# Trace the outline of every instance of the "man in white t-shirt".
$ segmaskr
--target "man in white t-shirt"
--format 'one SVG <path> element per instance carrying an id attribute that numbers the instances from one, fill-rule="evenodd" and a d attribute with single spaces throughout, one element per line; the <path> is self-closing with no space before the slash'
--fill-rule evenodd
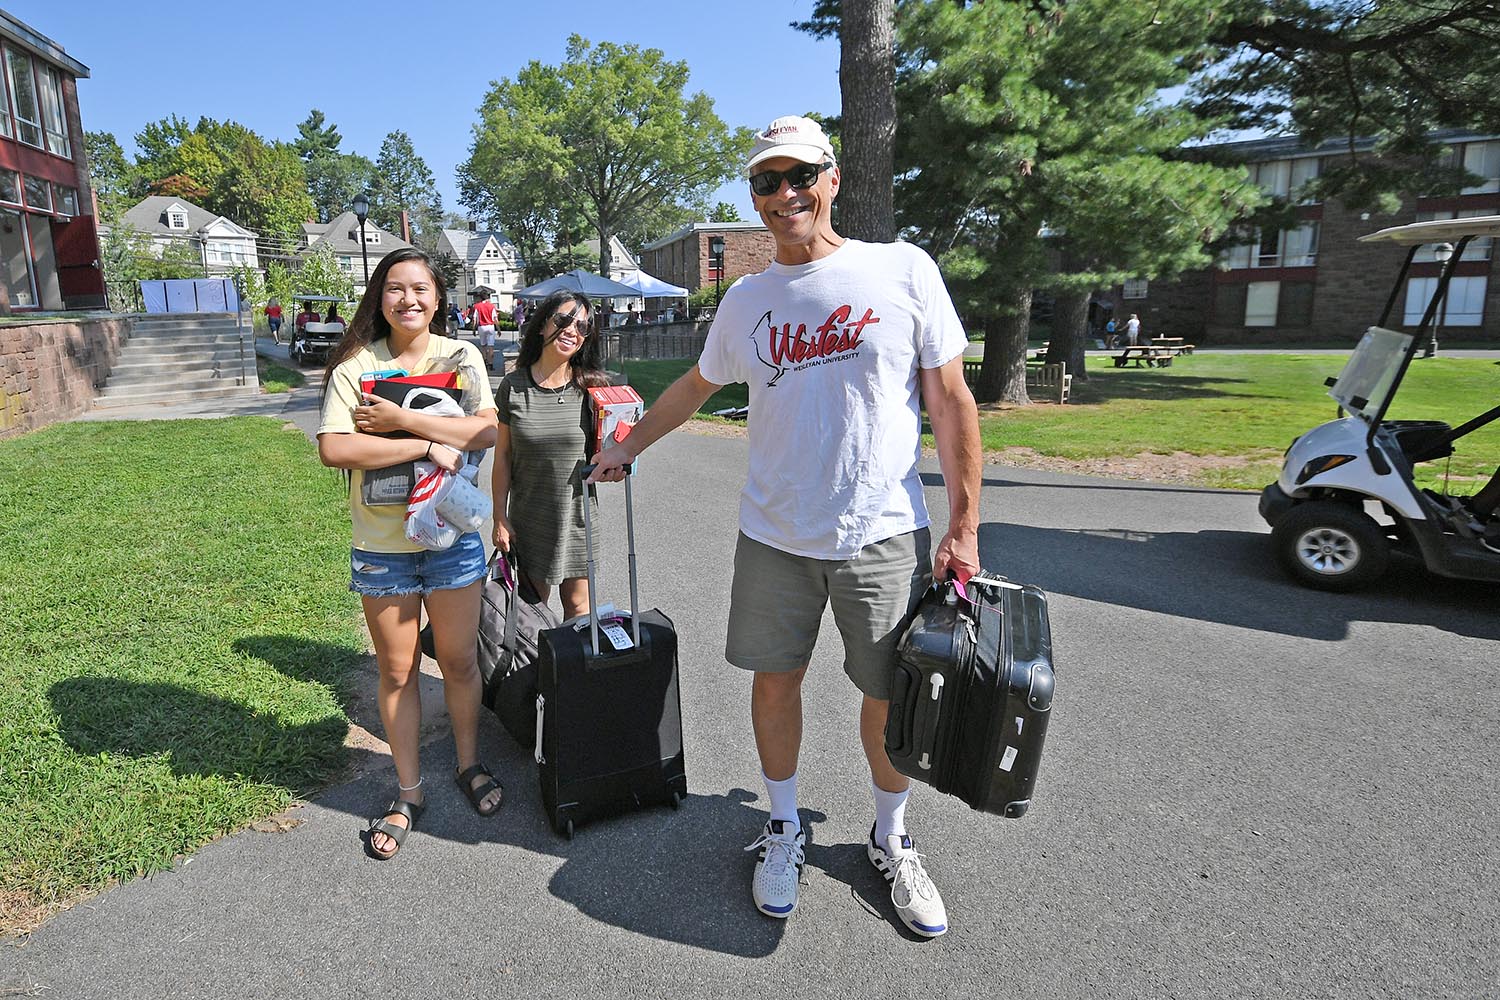
<path id="1" fill-rule="evenodd" d="M 1138 346 L 1141 328 L 1141 322 L 1137 314 L 1132 313 L 1125 326 L 1126 331 L 1127 341 L 1130 346 Z"/>
<path id="2" fill-rule="evenodd" d="M 841 181 L 832 148 L 817 122 L 796 116 L 777 119 L 757 136 L 746 168 L 755 205 L 776 243 L 775 260 L 764 273 L 740 278 L 723 296 L 698 364 L 664 392 L 626 439 L 596 456 L 595 480 L 613 481 L 649 445 L 689 417 L 724 383 L 747 382 L 750 397 L 748 475 L 741 502 L 726 659 L 752 672 L 751 713 L 771 817 L 751 849 L 759 849 L 751 895 L 759 912 L 784 919 L 796 908 L 805 839 L 796 805 L 797 768 L 802 729 L 801 688 L 824 608 L 830 603 L 845 646 L 845 671 L 864 694 L 858 728 L 872 778 L 877 818 L 865 846 L 868 858 L 890 883 L 898 916 L 917 935 L 938 936 L 949 926 L 944 907 L 904 827 L 909 780 L 893 768 L 883 746 L 893 657 L 901 626 L 933 575 L 966 579 L 978 570 L 977 529 L 981 459 L 976 407 L 962 376 L 962 357 L 967 340 L 934 261 L 916 246 L 848 241 L 833 231 L 829 215 Z M 931 560 L 929 522 L 917 467 L 924 404 L 933 429 L 949 498 L 949 527 Z"/>

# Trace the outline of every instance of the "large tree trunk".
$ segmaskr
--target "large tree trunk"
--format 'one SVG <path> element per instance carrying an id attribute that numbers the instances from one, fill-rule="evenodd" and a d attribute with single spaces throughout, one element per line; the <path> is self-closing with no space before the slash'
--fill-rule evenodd
<path id="1" fill-rule="evenodd" d="M 1087 379 L 1084 367 L 1085 350 L 1087 345 L 1087 329 L 1088 305 L 1091 293 L 1069 291 L 1058 294 L 1055 299 L 1052 327 L 1046 359 L 1046 363 L 1066 362 L 1068 372 L 1079 382 Z"/>
<path id="2" fill-rule="evenodd" d="M 600 243 L 599 260 L 599 274 L 606 278 L 610 278 L 610 269 L 612 258 L 610 244 L 610 232 L 601 224 L 598 228 L 598 235 Z"/>
<path id="3" fill-rule="evenodd" d="M 841 61 L 839 70 L 842 108 L 842 143 L 839 229 L 843 235 L 872 242 L 892 242 L 895 238 L 893 199 L 893 151 L 896 128 L 896 105 L 894 91 L 893 0 L 841 0 Z"/>
<path id="4" fill-rule="evenodd" d="M 974 392 L 979 403 L 1001 402 L 1022 405 L 1031 404 L 1025 382 L 1025 363 L 1032 293 L 1028 287 L 1014 294 L 1011 315 L 990 319 L 985 325 L 986 334 L 982 370 Z"/>

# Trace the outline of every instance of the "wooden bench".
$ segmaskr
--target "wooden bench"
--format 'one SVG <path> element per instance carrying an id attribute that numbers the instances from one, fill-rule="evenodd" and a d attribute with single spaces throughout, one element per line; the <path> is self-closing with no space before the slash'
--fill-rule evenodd
<path id="1" fill-rule="evenodd" d="M 1028 393 L 1034 388 L 1042 395 L 1050 398 L 1055 396 L 1055 401 L 1061 405 L 1067 402 L 1071 392 L 1071 384 L 1073 376 L 1066 371 L 1066 364 L 1061 362 L 1051 364 L 1027 365 L 1026 378 Z"/>
<path id="2" fill-rule="evenodd" d="M 1118 368 L 1126 367 L 1127 363 L 1134 361 L 1136 367 L 1140 367 L 1143 362 L 1148 367 L 1169 367 L 1178 352 L 1168 348 L 1160 348 L 1153 346 L 1125 346 L 1114 358 L 1114 366 Z"/>
<path id="3" fill-rule="evenodd" d="M 1057 403 L 1066 403 L 1071 393 L 1072 375 L 1067 373 L 1065 363 L 1041 364 L 1027 362 L 1026 368 L 1026 384 L 1029 392 L 1033 389 L 1044 391 L 1048 398 L 1054 397 Z M 982 367 L 982 359 L 964 359 L 964 376 L 967 383 L 972 387 L 978 380 Z"/>

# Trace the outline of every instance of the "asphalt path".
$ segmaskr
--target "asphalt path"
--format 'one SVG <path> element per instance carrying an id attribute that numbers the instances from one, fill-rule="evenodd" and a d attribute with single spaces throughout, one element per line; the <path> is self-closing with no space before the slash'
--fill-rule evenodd
<path id="1" fill-rule="evenodd" d="M 757 915 L 749 902 L 750 844 L 767 816 L 748 719 L 748 677 L 721 659 L 745 441 L 677 432 L 646 454 L 636 490 L 642 598 L 674 618 L 681 636 L 681 682 L 690 794 L 679 812 L 658 808 L 585 826 L 570 843 L 546 827 L 530 759 L 487 717 L 480 736 L 508 791 L 498 819 L 477 818 L 451 782 L 452 744 L 439 738 L 424 750 L 430 807 L 397 859 L 381 864 L 363 855 L 357 834 L 394 789 L 394 771 L 379 764 L 290 811 L 285 832 L 243 832 L 209 845 L 170 871 L 115 889 L 59 915 L 26 940 L 0 947 L 0 994 L 76 997 L 232 996 L 595 997 L 1471 997 L 1500 995 L 1500 791 L 1496 733 L 1500 720 L 1500 587 L 1438 580 L 1407 563 L 1365 595 L 1329 595 L 1298 588 L 1275 568 L 1252 494 L 986 467 L 980 545 L 985 566 L 1050 592 L 1059 692 L 1033 809 L 1018 822 L 985 815 L 920 786 L 908 811 L 909 826 L 947 903 L 952 931 L 926 942 L 900 928 L 883 883 L 862 852 L 874 808 L 854 725 L 858 695 L 843 676 L 837 633 L 827 619 L 807 680 L 800 799 L 811 836 L 800 909 L 784 923 Z M 619 492 L 605 492 L 605 597 L 625 601 Z M 924 481 L 938 532 L 947 509 L 939 469 L 924 461 Z"/>

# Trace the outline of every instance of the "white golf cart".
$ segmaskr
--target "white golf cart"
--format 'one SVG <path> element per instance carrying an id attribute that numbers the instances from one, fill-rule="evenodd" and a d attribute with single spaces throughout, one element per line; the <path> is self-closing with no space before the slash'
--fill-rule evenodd
<path id="1" fill-rule="evenodd" d="M 331 323 L 309 321 L 299 328 L 296 324 L 294 315 L 291 340 L 288 349 L 291 361 L 299 365 L 325 362 L 329 352 L 342 338 L 346 328 L 344 322 L 336 321 Z M 344 299 L 337 296 L 310 294 L 300 294 L 295 297 L 295 304 L 328 303 L 344 304 Z"/>
<path id="2" fill-rule="evenodd" d="M 1482 529 L 1467 506 L 1450 497 L 1415 486 L 1413 465 L 1453 454 L 1455 441 L 1500 417 L 1499 405 L 1455 427 L 1443 421 L 1386 419 L 1387 411 L 1415 355 L 1431 342 L 1445 293 L 1467 245 L 1475 239 L 1500 237 L 1500 215 L 1425 222 L 1386 229 L 1360 238 L 1365 242 L 1393 243 L 1410 249 L 1378 324 L 1364 334 L 1339 376 L 1328 380 L 1329 395 L 1339 404 L 1341 417 L 1298 436 L 1287 451 L 1278 481 L 1263 489 L 1258 511 L 1272 528 L 1271 540 L 1278 560 L 1300 582 L 1320 589 L 1346 591 L 1369 585 L 1385 572 L 1392 551 L 1405 552 L 1421 560 L 1432 573 L 1457 578 L 1500 582 L 1500 555 L 1481 542 Z M 1432 247 L 1441 266 L 1437 286 L 1414 335 L 1385 328 L 1421 248 Z"/>

